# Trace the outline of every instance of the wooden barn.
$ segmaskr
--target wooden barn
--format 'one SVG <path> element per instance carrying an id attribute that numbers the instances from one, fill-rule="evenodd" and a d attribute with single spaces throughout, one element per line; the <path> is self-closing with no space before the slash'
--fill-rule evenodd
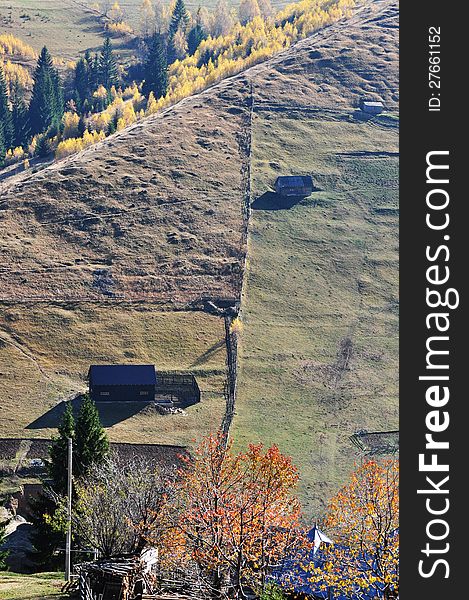
<path id="1" fill-rule="evenodd" d="M 311 176 L 279 176 L 275 183 L 275 190 L 277 194 L 283 197 L 307 197 L 313 192 L 313 181 Z"/>
<path id="2" fill-rule="evenodd" d="M 149 402 L 155 402 L 156 385 L 157 381 L 156 372 L 154 365 L 92 365 L 89 370 L 88 375 L 90 396 L 94 402 L 136 401 Z"/>
<path id="3" fill-rule="evenodd" d="M 360 102 L 360 109 L 366 113 L 375 115 L 379 114 L 384 111 L 384 106 L 382 102 L 363 99 Z"/>

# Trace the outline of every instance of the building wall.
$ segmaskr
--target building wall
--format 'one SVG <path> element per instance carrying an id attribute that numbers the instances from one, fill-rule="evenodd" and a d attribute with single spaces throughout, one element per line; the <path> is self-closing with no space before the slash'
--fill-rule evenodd
<path id="1" fill-rule="evenodd" d="M 155 385 L 136 385 L 132 386 L 120 385 L 112 385 L 104 386 L 90 385 L 90 395 L 94 402 L 134 401 L 149 402 L 153 402 L 155 399 Z"/>

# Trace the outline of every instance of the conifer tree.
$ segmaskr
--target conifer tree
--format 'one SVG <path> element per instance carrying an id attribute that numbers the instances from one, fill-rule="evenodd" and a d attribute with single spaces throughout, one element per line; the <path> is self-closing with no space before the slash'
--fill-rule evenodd
<path id="1" fill-rule="evenodd" d="M 67 489 L 67 466 L 68 438 L 74 439 L 75 422 L 72 410 L 71 403 L 67 402 L 65 410 L 61 422 L 58 427 L 58 435 L 52 439 L 52 443 L 49 449 L 49 453 L 50 459 L 47 464 L 48 472 L 52 480 L 52 486 L 55 492 L 59 494 L 65 494 Z"/>
<path id="2" fill-rule="evenodd" d="M 80 58 L 75 66 L 74 75 L 74 88 L 75 92 L 74 97 L 78 110 L 81 111 L 84 101 L 88 99 L 91 93 L 90 86 L 90 69 L 89 62 L 84 58 Z"/>
<path id="3" fill-rule="evenodd" d="M 150 40 L 148 56 L 144 65 L 144 82 L 142 88 L 143 93 L 148 97 L 152 91 L 156 99 L 167 94 L 169 80 L 167 60 L 161 36 L 160 34 L 155 33 Z"/>
<path id="4" fill-rule="evenodd" d="M 172 14 L 171 21 L 169 27 L 168 34 L 169 38 L 173 37 L 181 25 L 184 30 L 187 26 L 189 21 L 189 17 L 185 5 L 184 0 L 177 0 Z"/>
<path id="5" fill-rule="evenodd" d="M 24 147 L 28 144 L 30 136 L 30 129 L 27 106 L 24 99 L 24 92 L 19 83 L 18 79 L 16 79 L 13 85 L 11 95 L 12 111 L 12 115 L 14 131 L 14 147 Z"/>
<path id="6" fill-rule="evenodd" d="M 41 158 L 45 158 L 51 153 L 51 149 L 47 134 L 43 133 L 43 134 L 38 135 L 36 144 L 34 152 L 35 152 L 35 155 Z"/>
<path id="7" fill-rule="evenodd" d="M 113 53 L 112 44 L 110 38 L 106 36 L 99 59 L 99 73 L 100 83 L 109 91 L 112 86 L 117 86 L 119 82 L 117 70 L 117 67 Z"/>
<path id="8" fill-rule="evenodd" d="M 2 66 L 0 65 L 0 126 L 3 132 L 3 144 L 6 150 L 12 147 L 14 140 L 14 132 L 12 114 L 10 106 L 8 90 Z"/>
<path id="9" fill-rule="evenodd" d="M 94 54 L 94 56 L 89 58 L 88 62 L 90 75 L 90 82 L 91 92 L 94 92 L 100 84 L 100 69 L 99 58 L 98 54 Z"/>
<path id="10" fill-rule="evenodd" d="M 82 116 L 81 116 L 79 121 L 77 129 L 78 131 L 78 136 L 81 138 L 87 129 L 87 126 L 85 118 Z"/>
<path id="11" fill-rule="evenodd" d="M 176 2 L 172 15 L 168 31 L 168 49 L 167 47 L 168 64 L 174 62 L 178 56 L 178 49 L 176 45 L 181 46 L 180 39 L 177 45 L 177 36 L 181 34 L 185 36 L 185 34 L 189 20 L 189 16 L 185 7 L 184 0 L 176 0 Z"/>
<path id="12" fill-rule="evenodd" d="M 74 458 L 77 475 L 81 477 L 87 474 L 89 467 L 94 464 L 99 464 L 104 461 L 109 451 L 109 442 L 105 431 L 100 421 L 99 414 L 94 403 L 87 394 L 84 397 L 76 422 L 74 444 Z"/>
<path id="13" fill-rule="evenodd" d="M 187 40 L 188 48 L 188 53 L 192 56 L 195 52 L 202 41 L 206 39 L 207 35 L 202 25 L 201 16 L 201 9 L 199 8 L 197 12 L 197 16 L 195 24 L 189 32 Z"/>
<path id="14" fill-rule="evenodd" d="M 63 93 L 58 72 L 53 66 L 52 59 L 48 50 L 45 46 L 41 52 L 33 78 L 34 82 L 31 101 L 29 108 L 29 118 L 32 134 L 46 132 L 52 124 L 60 123 L 63 113 L 64 108 L 63 103 Z"/>

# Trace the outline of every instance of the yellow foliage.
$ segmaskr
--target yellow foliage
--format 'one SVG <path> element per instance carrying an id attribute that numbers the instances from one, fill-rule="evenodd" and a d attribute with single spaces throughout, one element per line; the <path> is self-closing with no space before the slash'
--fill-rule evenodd
<path id="1" fill-rule="evenodd" d="M 130 35 L 134 32 L 131 26 L 123 21 L 115 23 L 109 23 L 107 26 L 107 31 L 112 34 L 118 36 L 123 36 Z"/>
<path id="2" fill-rule="evenodd" d="M 16 37 L 11 34 L 0 34 L 0 55 L 12 55 L 19 56 L 24 58 L 37 59 L 37 54 L 32 47 L 25 43 L 20 39 Z"/>
<path id="3" fill-rule="evenodd" d="M 103 99 L 107 97 L 107 92 L 106 88 L 102 85 L 101 84 L 93 94 L 93 97 Z"/>
<path id="4" fill-rule="evenodd" d="M 117 130 L 121 130 L 133 123 L 144 115 L 151 115 L 225 78 L 233 75 L 269 58 L 320 28 L 349 15 L 355 0 L 302 0 L 284 7 L 274 18 L 266 19 L 255 10 L 251 19 L 244 25 L 237 22 L 228 34 L 203 40 L 193 55 L 174 62 L 169 69 L 169 88 L 165 97 L 155 98 L 151 92 L 145 104 L 145 100 L 136 84 L 128 87 L 123 91 L 112 89 L 112 102 L 105 110 L 90 117 L 87 123 L 94 131 L 90 134 L 86 131 L 83 138 L 70 138 L 62 141 L 58 146 L 56 155 L 59 158 L 80 150 L 104 137 L 108 131 L 111 120 L 116 119 Z M 117 1 L 108 14 L 111 24 L 118 25 L 122 23 L 122 12 Z M 107 90 L 101 86 L 92 94 L 98 98 L 106 98 Z M 175 0 L 163 10 L 163 19 L 171 15 Z"/>
<path id="5" fill-rule="evenodd" d="M 55 155 L 58 160 L 80 151 L 102 140 L 106 137 L 104 132 L 90 131 L 86 130 L 82 138 L 71 138 L 64 140 L 58 144 Z"/>
<path id="6" fill-rule="evenodd" d="M 79 115 L 77 113 L 69 111 L 70 112 L 65 112 L 62 121 L 64 126 L 63 133 L 63 138 L 66 139 L 71 138 L 76 136 L 78 132 L 78 127 L 80 119 Z"/>
<path id="7" fill-rule="evenodd" d="M 237 334 L 241 333 L 243 328 L 243 324 L 240 318 L 236 317 L 232 322 L 230 328 L 231 333 Z"/>
<path id="8" fill-rule="evenodd" d="M 200 44 L 194 55 L 174 62 L 169 68 L 169 90 L 165 97 L 157 100 L 149 97 L 146 110 L 147 115 L 158 111 L 225 78 L 235 74 L 269 58 L 320 28 L 349 15 L 350 9 L 354 4 L 354 0 L 302 0 L 297 3 L 289 5 L 279 12 L 274 19 L 265 19 L 254 11 L 255 16 L 244 25 L 237 23 L 227 35 L 214 38 L 210 36 Z M 204 58 L 208 54 L 209 60 L 205 63 Z"/>
<path id="9" fill-rule="evenodd" d="M 13 63 L 9 60 L 2 64 L 6 82 L 11 84 L 17 80 L 22 87 L 27 89 L 31 89 L 33 84 L 33 80 L 28 70 L 21 65 L 16 63 Z"/>

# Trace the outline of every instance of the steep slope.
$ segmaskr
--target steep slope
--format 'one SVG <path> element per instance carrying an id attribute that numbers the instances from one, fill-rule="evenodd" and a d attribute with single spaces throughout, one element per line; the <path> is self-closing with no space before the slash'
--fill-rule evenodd
<path id="1" fill-rule="evenodd" d="M 144 121 L 79 154 L 16 182 L 2 193 L 0 217 L 5 234 L 1 241 L 1 299 L 85 299 L 109 297 L 185 302 L 206 293 L 234 296 L 239 286 L 242 188 L 240 134 L 243 127 L 244 100 L 241 85 L 234 89 L 225 83 L 214 93 L 186 100 L 173 109 Z"/>
<path id="2" fill-rule="evenodd" d="M 253 205 L 248 261 L 248 277 L 242 304 L 243 324 L 239 395 L 233 431 L 239 441 L 277 442 L 301 467 L 308 513 L 317 513 L 347 475 L 354 457 L 347 437 L 359 428 L 397 427 L 397 251 L 396 178 L 398 73 L 397 54 L 397 1 L 369 0 L 347 21 L 336 24 L 290 48 L 278 56 L 111 137 L 92 148 L 43 170 L 0 184 L 0 346 L 0 416 L 9 435 L 24 436 L 23 428 L 37 423 L 28 435 L 48 436 L 54 421 L 48 418 L 59 399 L 83 387 L 89 362 L 154 362 L 163 369 L 195 370 L 202 384 L 202 403 L 189 408 L 186 416 L 164 417 L 151 413 L 113 415 L 107 420 L 112 440 L 183 444 L 217 426 L 223 412 L 223 326 L 218 318 L 187 310 L 189 303 L 204 295 L 240 297 L 246 248 L 243 209 L 247 197 L 250 138 Z M 269 190 L 277 174 L 309 171 L 322 191 L 287 210 L 269 210 Z M 366 123 L 356 118 L 353 108 L 363 93 L 382 99 L 392 114 Z M 354 354 L 335 384 L 334 373 L 350 337 Z"/>
<path id="3" fill-rule="evenodd" d="M 397 62 L 385 58 L 397 56 L 396 3 L 376 2 L 347 28 L 337 28 L 334 36 L 306 40 L 292 51 L 292 57 L 276 61 L 273 70 L 262 70 L 256 82 L 257 95 L 252 129 L 252 179 L 253 199 L 248 248 L 248 266 L 242 304 L 243 327 L 234 436 L 240 446 L 251 440 L 278 444 L 300 468 L 302 499 L 306 515 L 315 519 L 323 513 L 326 503 L 347 478 L 359 456 L 349 438 L 359 430 L 386 431 L 398 429 L 398 119 L 396 114 Z M 282 202 L 269 190 L 278 174 L 311 174 L 316 188 L 311 197 L 301 201 Z M 371 92 L 384 99 L 389 112 L 377 118 L 366 120 L 350 106 L 360 90 Z M 376 58 L 376 39 L 385 44 L 381 58 Z M 302 95 L 301 89 L 309 89 L 307 98 Z"/>

